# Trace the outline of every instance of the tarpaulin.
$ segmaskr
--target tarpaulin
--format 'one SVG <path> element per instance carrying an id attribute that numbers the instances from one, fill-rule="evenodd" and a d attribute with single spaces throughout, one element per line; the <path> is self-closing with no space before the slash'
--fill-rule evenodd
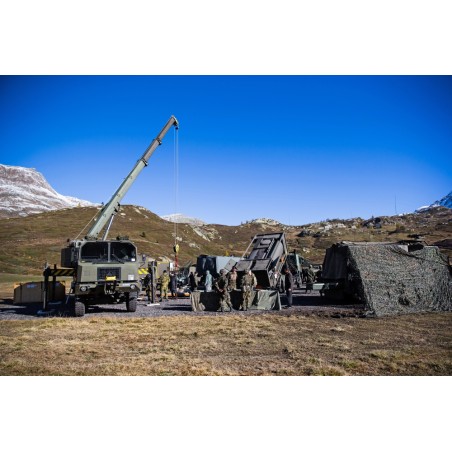
<path id="1" fill-rule="evenodd" d="M 279 292 L 276 290 L 258 290 L 253 292 L 253 298 L 248 310 L 281 310 L 281 304 Z M 194 291 L 190 297 L 193 311 L 217 311 L 220 307 L 220 296 L 216 291 L 208 292 Z M 234 309 L 239 310 L 243 297 L 241 290 L 234 290 L 230 292 L 231 301 Z"/>

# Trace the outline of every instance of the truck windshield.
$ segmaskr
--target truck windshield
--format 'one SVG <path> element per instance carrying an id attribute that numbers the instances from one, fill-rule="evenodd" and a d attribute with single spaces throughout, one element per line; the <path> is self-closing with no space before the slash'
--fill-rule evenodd
<path id="1" fill-rule="evenodd" d="M 108 261 L 108 243 L 104 242 L 86 242 L 81 248 L 81 260 L 88 261 Z"/>
<path id="2" fill-rule="evenodd" d="M 136 250 L 134 245 L 130 243 L 118 242 L 111 242 L 110 255 L 111 260 L 126 261 L 136 261 Z"/>

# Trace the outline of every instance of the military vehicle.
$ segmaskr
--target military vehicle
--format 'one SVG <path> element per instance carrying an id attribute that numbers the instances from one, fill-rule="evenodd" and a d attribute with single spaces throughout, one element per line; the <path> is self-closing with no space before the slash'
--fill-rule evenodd
<path id="1" fill-rule="evenodd" d="M 250 269 L 256 277 L 257 282 L 256 289 L 253 293 L 249 309 L 267 310 L 276 309 L 281 310 L 281 303 L 279 293 L 277 289 L 287 254 L 287 247 L 284 233 L 256 234 L 243 255 L 234 265 L 237 270 L 237 290 L 230 291 L 231 301 L 235 309 L 239 309 L 243 299 L 240 284 L 242 277 Z M 220 306 L 220 295 L 216 292 L 206 292 L 196 291 L 191 294 L 192 311 L 217 311 Z M 224 268 L 231 270 L 224 263 L 230 256 L 212 256 L 200 255 L 198 259 L 198 269 L 203 268 L 210 262 L 213 268 L 220 270 Z M 220 265 L 212 263 L 212 257 L 220 257 L 225 260 Z"/>
<path id="2" fill-rule="evenodd" d="M 188 261 L 188 262 L 178 268 L 178 270 L 176 273 L 178 287 L 182 287 L 189 286 L 189 275 L 191 271 L 196 272 L 196 267 L 192 265 L 192 261 Z"/>
<path id="3" fill-rule="evenodd" d="M 299 288 L 300 288 L 303 281 L 303 265 L 306 260 L 294 250 L 294 251 L 288 254 L 286 260 L 286 265 L 289 269 L 293 276 L 294 280 L 294 284 Z"/>
<path id="4" fill-rule="evenodd" d="M 288 254 L 286 260 L 286 266 L 288 267 L 294 278 L 294 283 L 299 289 L 306 278 L 306 272 L 307 268 L 311 267 L 315 273 L 319 272 L 321 265 L 313 263 L 299 254 L 295 250 Z M 284 285 L 282 283 L 281 287 L 282 291 L 284 289 Z"/>
<path id="5" fill-rule="evenodd" d="M 136 296 L 141 289 L 141 284 L 139 271 L 140 265 L 136 246 L 126 237 L 119 237 L 115 240 L 108 240 L 107 237 L 115 215 L 120 210 L 120 203 L 130 187 L 142 170 L 148 165 L 148 161 L 155 150 L 162 142 L 163 137 L 173 125 L 178 130 L 178 120 L 172 116 L 149 146 L 108 202 L 101 210 L 94 223 L 84 238 L 70 241 L 67 247 L 61 250 L 61 266 L 73 269 L 73 280 L 69 302 L 74 315 L 78 317 L 84 315 L 87 306 L 107 303 L 125 303 L 127 311 L 134 312 L 137 306 Z M 104 234 L 100 237 L 101 231 L 105 228 Z"/>
<path id="6" fill-rule="evenodd" d="M 274 233 L 270 234 L 259 234 L 254 237 L 251 242 L 240 261 L 236 265 L 239 282 L 244 273 L 250 269 L 255 275 L 257 280 L 257 284 L 259 288 L 265 289 L 273 287 L 277 287 L 287 255 L 287 247 L 284 233 Z M 274 280 L 274 275 L 277 275 L 276 280 Z"/>
<path id="7" fill-rule="evenodd" d="M 225 269 L 228 273 L 239 260 L 239 257 L 229 256 L 217 256 L 201 255 L 197 257 L 196 271 L 199 276 L 205 276 L 206 269 L 207 271 L 208 269 L 213 278 L 217 278 L 221 269 Z"/>

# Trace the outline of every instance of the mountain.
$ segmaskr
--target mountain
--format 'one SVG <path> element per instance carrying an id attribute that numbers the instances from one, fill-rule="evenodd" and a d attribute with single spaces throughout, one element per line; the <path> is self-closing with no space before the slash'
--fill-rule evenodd
<path id="1" fill-rule="evenodd" d="M 11 166 L 0 164 L 0 218 L 24 216 L 47 211 L 78 207 L 95 206 L 91 202 L 78 199 L 74 197 L 66 196 L 59 194 L 51 187 L 42 174 L 35 169 L 16 166 Z"/>
<path id="2" fill-rule="evenodd" d="M 435 202 L 428 206 L 423 206 L 417 209 L 416 212 L 423 212 L 431 209 L 437 207 L 445 207 L 451 209 L 452 209 L 452 190 L 450 193 L 439 200 Z"/>
<path id="3" fill-rule="evenodd" d="M 182 223 L 194 225 L 199 226 L 206 225 L 206 222 L 197 218 L 191 217 L 185 215 L 180 213 L 175 213 L 177 214 L 172 214 L 161 216 L 161 218 L 167 221 L 174 223 Z"/>
<path id="4" fill-rule="evenodd" d="M 187 216 L 183 214 L 178 213 L 176 214 L 172 214 L 161 216 L 161 218 L 167 221 L 174 223 L 183 223 L 192 225 L 197 226 L 206 226 L 207 223 L 197 218 Z M 249 220 L 241 223 L 244 224 L 256 224 L 254 225 L 260 224 L 270 226 L 285 226 L 279 222 L 279 221 L 267 218 L 259 218 L 257 219 Z"/>
<path id="5" fill-rule="evenodd" d="M 450 208 L 452 209 L 452 190 L 450 193 L 442 198 L 438 201 L 436 201 L 429 207 L 437 207 L 441 206 L 445 207 Z"/>
<path id="6" fill-rule="evenodd" d="M 452 249 L 449 242 L 452 235 L 452 209 L 437 207 L 425 212 L 386 217 L 380 216 L 380 227 L 376 228 L 373 221 L 356 218 L 345 220 L 329 220 L 297 226 L 273 225 L 262 222 L 249 222 L 236 226 L 209 224 L 200 226 L 184 223 L 179 224 L 176 237 L 174 225 L 141 206 L 123 205 L 114 220 L 109 234 L 110 238 L 127 235 L 136 244 L 139 254 L 145 254 L 159 260 L 174 259 L 174 243 L 179 243 L 179 262 L 183 265 L 189 262 L 195 263 L 199 254 L 241 256 L 245 252 L 255 234 L 285 232 L 288 251 L 296 249 L 302 256 L 314 263 L 322 263 L 325 255 L 325 250 L 335 243 L 342 241 L 392 242 L 400 240 L 422 239 L 431 244 L 437 244 L 443 252 L 452 259 Z M 60 265 L 60 250 L 67 245 L 67 239 L 83 237 L 89 224 L 99 211 L 99 207 L 80 207 L 71 209 L 49 211 L 38 214 L 12 218 L 0 218 L 0 243 L 5 244 L 0 255 L 0 281 L 3 274 L 26 275 L 41 275 L 44 262 Z"/>
<path id="7" fill-rule="evenodd" d="M 360 218 L 327 220 L 298 226 L 285 225 L 268 218 L 261 218 L 245 222 L 237 226 L 229 226 L 218 224 L 206 224 L 200 220 L 180 214 L 161 217 L 140 206 L 123 205 L 113 222 L 109 238 L 126 235 L 137 245 L 139 252 L 160 260 L 174 259 L 174 244 L 178 243 L 180 247 L 178 258 L 180 263 L 195 262 L 200 254 L 240 256 L 245 252 L 255 234 L 285 232 L 288 250 L 296 250 L 304 257 L 315 263 L 322 263 L 327 248 L 340 241 L 392 241 L 418 239 L 437 244 L 444 253 L 452 258 L 450 239 L 452 235 L 452 208 L 432 207 L 424 212 L 385 217 L 381 215 L 378 228 L 374 219 L 365 220 Z M 60 249 L 66 246 L 67 240 L 83 236 L 87 227 L 101 208 L 88 202 L 61 195 L 51 188 L 43 176 L 34 169 L 0 165 L 0 243 L 6 244 L 0 254 L 0 277 L 5 273 L 20 275 L 41 273 L 44 262 L 60 265 Z M 180 224 L 176 229 L 170 220 L 177 220 Z M 447 206 L 447 199 L 438 200 Z"/>

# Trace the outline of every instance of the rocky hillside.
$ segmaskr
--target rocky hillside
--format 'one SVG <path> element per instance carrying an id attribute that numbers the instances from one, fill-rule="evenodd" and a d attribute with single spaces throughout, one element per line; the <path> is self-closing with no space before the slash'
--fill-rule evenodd
<path id="1" fill-rule="evenodd" d="M 255 234 L 285 231 L 289 251 L 295 250 L 313 262 L 322 263 L 327 248 L 338 241 L 390 241 L 422 239 L 429 244 L 439 244 L 444 253 L 452 257 L 450 241 L 452 234 L 452 210 L 442 207 L 434 208 L 426 212 L 390 217 L 383 217 L 364 220 L 360 218 L 344 220 L 335 219 L 298 226 L 287 226 L 271 222 L 251 221 L 238 226 L 211 225 L 176 224 L 166 221 L 143 207 L 124 205 L 115 219 L 109 237 L 113 238 L 119 235 L 128 235 L 136 244 L 139 252 L 157 259 L 174 259 L 173 247 L 176 242 L 180 245 L 179 264 L 193 263 L 200 254 L 242 256 Z M 57 210 L 16 218 L 0 219 L 0 242 L 4 244 L 0 258 L 0 273 L 7 273 L 24 275 L 41 274 L 44 262 L 60 265 L 60 252 L 69 239 L 73 239 L 86 233 L 88 225 L 99 212 L 99 207 L 79 207 L 68 210 Z"/>
<path id="2" fill-rule="evenodd" d="M 161 218 L 167 221 L 175 223 L 186 223 L 196 225 L 204 225 L 207 223 L 202 220 L 179 213 L 175 214 L 173 214 L 161 216 Z"/>
<path id="3" fill-rule="evenodd" d="M 24 216 L 54 210 L 86 206 L 93 206 L 93 203 L 72 197 L 59 194 L 51 187 L 42 174 L 35 169 L 0 164 L 0 218 Z"/>

